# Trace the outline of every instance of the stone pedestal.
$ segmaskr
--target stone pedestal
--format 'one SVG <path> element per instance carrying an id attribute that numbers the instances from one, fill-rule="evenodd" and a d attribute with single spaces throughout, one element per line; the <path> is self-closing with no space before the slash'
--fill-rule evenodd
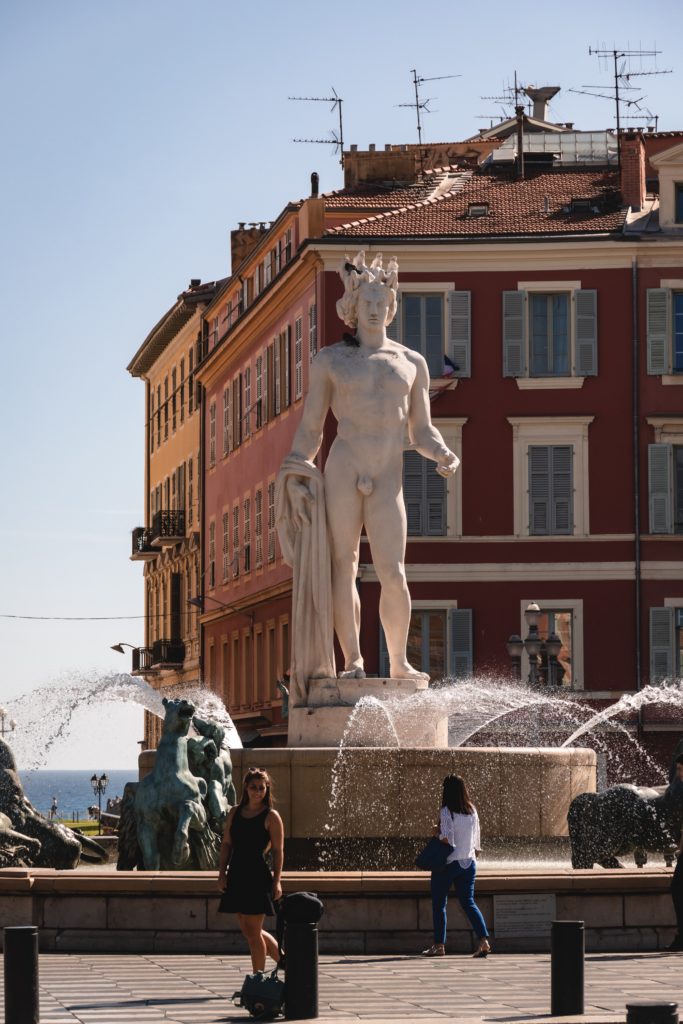
<path id="1" fill-rule="evenodd" d="M 312 680 L 309 684 L 309 704 L 304 707 L 290 707 L 288 723 L 288 747 L 338 747 L 350 725 L 346 741 L 350 746 L 361 747 L 387 746 L 443 748 L 448 746 L 447 717 L 433 723 L 407 708 L 404 715 L 396 704 L 402 699 L 408 698 L 428 687 L 427 679 L 412 680 L 385 678 L 344 679 L 331 678 Z M 354 717 L 354 709 L 361 697 L 374 697 L 381 704 Z M 381 702 L 392 700 L 392 713 L 390 717 L 382 708 Z"/>

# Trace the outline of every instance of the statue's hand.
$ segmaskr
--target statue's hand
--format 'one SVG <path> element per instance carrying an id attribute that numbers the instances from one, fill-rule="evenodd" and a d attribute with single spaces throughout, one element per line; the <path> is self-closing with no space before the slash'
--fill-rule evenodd
<path id="1" fill-rule="evenodd" d="M 307 485 L 303 480 L 292 477 L 288 482 L 287 487 L 292 509 L 292 522 L 296 530 L 302 529 L 304 525 L 310 525 L 311 521 L 311 513 L 310 508 L 314 499 Z"/>
<path id="2" fill-rule="evenodd" d="M 445 478 L 453 475 L 456 471 L 460 463 L 460 461 L 456 455 L 448 449 L 444 449 L 437 459 L 437 464 L 436 469 L 438 474 Z"/>

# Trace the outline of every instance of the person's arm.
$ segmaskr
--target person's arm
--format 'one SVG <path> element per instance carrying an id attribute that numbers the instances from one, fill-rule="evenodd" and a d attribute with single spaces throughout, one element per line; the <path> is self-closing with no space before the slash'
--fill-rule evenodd
<path id="1" fill-rule="evenodd" d="M 481 843 L 480 824 L 476 808 L 473 812 L 474 817 L 473 834 L 473 844 L 476 857 L 481 853 Z"/>
<path id="2" fill-rule="evenodd" d="M 429 375 L 426 362 L 423 357 L 416 353 L 411 353 L 412 361 L 416 368 L 416 376 L 411 391 L 408 421 L 410 439 L 416 450 L 424 457 L 437 462 L 437 472 L 443 476 L 453 475 L 459 464 L 459 460 L 455 454 L 448 449 L 441 434 L 432 423 L 431 418 L 429 396 Z"/>
<path id="3" fill-rule="evenodd" d="M 282 897 L 281 873 L 282 874 L 284 850 L 284 832 L 282 820 L 277 811 L 271 810 L 268 815 L 266 825 L 270 836 L 273 864 L 273 897 L 276 901 Z"/>
<path id="4" fill-rule="evenodd" d="M 455 846 L 455 839 L 453 818 L 447 808 L 442 808 L 440 814 L 440 833 L 439 837 L 441 841 L 451 846 Z"/>
<path id="5" fill-rule="evenodd" d="M 218 878 L 218 887 L 221 892 L 225 889 L 227 877 L 227 869 L 232 855 L 231 826 L 236 809 L 234 806 L 230 811 L 225 826 L 219 855 Z"/>

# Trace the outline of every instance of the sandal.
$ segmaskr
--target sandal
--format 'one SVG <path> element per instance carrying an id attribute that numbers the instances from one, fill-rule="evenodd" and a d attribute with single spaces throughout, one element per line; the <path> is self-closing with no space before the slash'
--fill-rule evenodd
<path id="1" fill-rule="evenodd" d="M 479 947 L 477 951 L 473 954 L 473 958 L 486 958 L 491 951 L 490 945 L 487 941 L 486 944 Z"/>
<path id="2" fill-rule="evenodd" d="M 432 946 L 422 951 L 420 955 L 424 957 L 441 957 L 445 956 L 445 946 L 442 944 L 433 944 Z"/>

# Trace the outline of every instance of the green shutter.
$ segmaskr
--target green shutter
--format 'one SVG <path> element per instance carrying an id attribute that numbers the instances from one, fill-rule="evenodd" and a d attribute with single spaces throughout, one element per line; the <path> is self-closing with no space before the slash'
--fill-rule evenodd
<path id="1" fill-rule="evenodd" d="M 529 510 L 529 535 L 545 535 L 550 533 L 550 446 L 541 446 L 536 445 L 528 447 Z"/>
<path id="2" fill-rule="evenodd" d="M 521 377 L 526 375 L 526 293 L 522 291 L 503 291 L 503 375 L 507 377 Z"/>
<path id="3" fill-rule="evenodd" d="M 573 483 L 572 476 L 573 446 L 530 445 L 528 449 L 529 507 L 529 535 L 571 535 L 573 531 Z"/>
<path id="4" fill-rule="evenodd" d="M 597 290 L 579 290 L 574 293 L 575 312 L 574 323 L 574 332 L 575 372 L 577 376 L 590 376 L 597 375 Z"/>
<path id="5" fill-rule="evenodd" d="M 471 293 L 467 291 L 450 291 L 448 297 L 449 355 L 456 367 L 455 376 L 460 377 L 469 377 L 471 373 Z"/>
<path id="6" fill-rule="evenodd" d="M 472 623 L 472 609 L 450 609 L 449 614 L 451 649 L 450 675 L 456 678 L 460 678 L 472 675 L 473 671 L 473 646 Z"/>
<path id="7" fill-rule="evenodd" d="M 572 466 L 573 446 L 553 446 L 551 450 L 552 468 L 551 532 L 556 535 L 571 535 L 573 531 L 573 493 Z"/>
<path id="8" fill-rule="evenodd" d="M 429 536 L 444 536 L 446 532 L 446 479 L 436 472 L 436 464 L 430 460 L 423 459 L 424 498 L 423 507 L 423 522 L 426 526 L 425 533 Z"/>
<path id="9" fill-rule="evenodd" d="M 446 534 L 446 480 L 437 473 L 435 463 L 422 457 L 419 453 L 413 450 L 404 451 L 403 471 L 403 490 L 409 536 L 442 536 Z"/>
<path id="10" fill-rule="evenodd" d="M 650 608 L 650 682 L 654 683 L 673 676 L 674 672 L 674 608 Z"/>
<path id="11" fill-rule="evenodd" d="M 647 374 L 652 375 L 658 375 L 670 373 L 671 330 L 670 315 L 670 293 L 669 289 L 647 289 L 647 312 L 646 316 L 647 332 Z"/>
<path id="12" fill-rule="evenodd" d="M 648 449 L 649 514 L 649 533 L 654 534 L 673 534 L 673 493 L 672 489 L 673 471 L 673 449 L 671 444 L 649 444 Z"/>
<path id="13" fill-rule="evenodd" d="M 420 537 L 423 533 L 423 522 L 422 518 L 423 502 L 423 494 L 422 457 L 415 450 L 406 450 L 403 457 L 403 490 L 407 521 L 408 535 Z"/>
<path id="14" fill-rule="evenodd" d="M 386 328 L 386 333 L 388 338 L 396 342 L 401 342 L 401 294 L 397 293 L 397 307 L 395 316 L 391 323 Z"/>

